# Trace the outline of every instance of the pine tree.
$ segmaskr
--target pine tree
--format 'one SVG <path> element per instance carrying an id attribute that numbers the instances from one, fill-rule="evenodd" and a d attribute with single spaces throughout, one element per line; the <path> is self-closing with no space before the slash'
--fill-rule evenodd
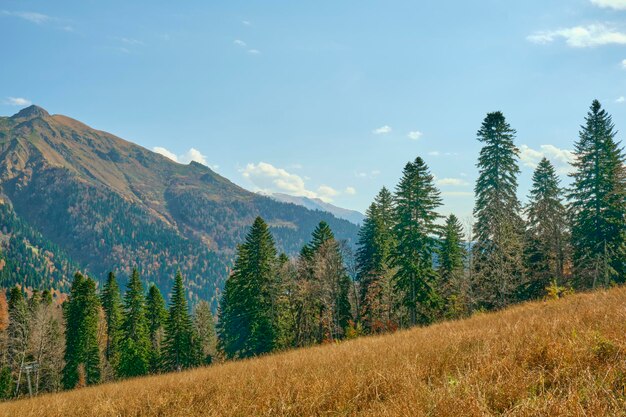
<path id="1" fill-rule="evenodd" d="M 191 317 L 189 316 L 182 276 L 179 270 L 176 275 L 171 297 L 167 321 L 165 327 L 165 335 L 162 356 L 163 354 L 163 362 L 166 369 L 179 371 L 195 365 L 195 359 L 193 341 L 193 330 Z"/>
<path id="2" fill-rule="evenodd" d="M 201 364 L 211 364 L 216 353 L 216 337 L 214 319 L 208 302 L 202 299 L 196 306 L 193 317 L 194 332 L 197 336 L 201 355 Z"/>
<path id="3" fill-rule="evenodd" d="M 148 336 L 148 325 L 146 317 L 144 291 L 138 272 L 135 268 L 131 274 L 124 297 L 124 311 L 122 325 L 121 329 L 122 333 L 122 342 L 120 348 L 120 357 L 118 373 L 120 376 L 127 377 L 145 375 L 149 369 L 149 362 L 150 342 Z"/>
<path id="4" fill-rule="evenodd" d="M 89 385 L 100 382 L 100 352 L 98 342 L 98 324 L 100 303 L 96 291 L 96 285 L 94 280 L 76 272 L 72 285 L 69 298 L 65 306 L 66 337 L 65 366 L 63 370 L 63 384 L 65 388 L 70 389 L 77 386 L 81 377 L 80 372 L 84 372 L 85 383 Z"/>
<path id="5" fill-rule="evenodd" d="M 465 267 L 466 249 L 463 234 L 463 228 L 459 220 L 454 214 L 450 214 L 447 218 L 440 237 L 440 247 L 438 251 L 439 259 L 439 266 L 438 270 L 439 278 L 439 291 L 443 299 L 444 307 L 444 315 L 449 318 L 455 318 L 467 313 L 467 308 L 466 289 L 464 284 L 465 274 Z"/>
<path id="6" fill-rule="evenodd" d="M 239 246 L 233 272 L 226 282 L 220 306 L 218 327 L 219 347 L 228 358 L 240 358 L 254 356 L 272 351 L 276 345 L 278 333 L 277 312 L 275 308 L 276 296 L 276 251 L 273 238 L 265 222 L 257 216 L 244 244 Z"/>
<path id="7" fill-rule="evenodd" d="M 598 101 L 594 100 L 588 113 L 579 135 L 579 139 L 575 146 L 575 156 L 573 182 L 568 198 L 570 202 L 570 213 L 572 220 L 572 240 L 575 277 L 579 286 L 585 288 L 607 285 L 611 282 L 624 282 L 626 275 L 626 172 L 624 155 L 619 143 L 615 141 L 616 132 L 610 115 L 603 109 Z"/>
<path id="8" fill-rule="evenodd" d="M 122 321 L 122 301 L 119 286 L 114 273 L 110 272 L 101 294 L 101 303 L 104 311 L 107 331 L 106 337 L 105 358 L 108 363 L 114 369 L 118 368 L 121 331 L 120 329 Z"/>
<path id="9" fill-rule="evenodd" d="M 160 291 L 156 285 L 152 284 L 149 289 L 146 299 L 146 311 L 148 326 L 148 336 L 151 344 L 149 356 L 150 371 L 154 373 L 159 371 L 162 365 L 161 354 L 165 328 L 168 317 L 168 312 L 165 306 L 165 302 Z"/>
<path id="10" fill-rule="evenodd" d="M 438 301 L 435 283 L 435 273 L 433 267 L 433 256 L 437 247 L 436 237 L 439 231 L 436 221 L 439 217 L 435 210 L 441 205 L 440 193 L 434 185 L 434 179 L 422 158 L 417 157 L 414 162 L 407 163 L 403 171 L 403 176 L 396 189 L 395 200 L 395 224 L 393 228 L 396 242 L 391 254 L 391 265 L 397 268 L 394 277 L 396 291 L 398 292 L 401 304 L 408 310 L 410 326 L 420 323 L 427 323 L 432 320 L 431 312 Z"/>
<path id="11" fill-rule="evenodd" d="M 475 188 L 476 201 L 474 211 L 476 222 L 474 226 L 475 241 L 473 259 L 473 292 L 479 306 L 489 308 L 501 308 L 516 300 L 523 277 L 523 265 L 522 258 L 524 225 L 520 216 L 521 206 L 516 194 L 517 190 L 517 176 L 520 172 L 517 161 L 519 151 L 514 144 L 515 132 L 506 121 L 504 116 L 500 111 L 487 114 L 477 135 L 479 141 L 484 143 L 478 160 L 479 176 Z"/>
<path id="12" fill-rule="evenodd" d="M 358 249 L 356 254 L 357 270 L 357 279 L 360 285 L 360 298 L 361 314 L 366 330 L 375 332 L 388 329 L 391 325 L 391 304 L 390 271 L 389 260 L 391 251 L 395 244 L 393 233 L 394 217 L 393 196 L 384 186 L 366 212 L 366 217 L 359 231 Z"/>
<path id="13" fill-rule="evenodd" d="M 559 181 L 553 165 L 544 157 L 538 165 L 533 175 L 533 182 L 525 212 L 527 217 L 526 243 L 525 245 L 526 283 L 523 295 L 524 299 L 537 298 L 545 294 L 545 289 L 554 281 L 559 285 L 564 285 L 564 280 L 568 247 L 567 214 L 562 201 L 562 190 L 559 185 Z"/>

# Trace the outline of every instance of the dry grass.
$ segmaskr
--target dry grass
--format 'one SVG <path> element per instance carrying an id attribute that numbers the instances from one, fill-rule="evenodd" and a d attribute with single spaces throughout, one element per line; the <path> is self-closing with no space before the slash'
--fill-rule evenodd
<path id="1" fill-rule="evenodd" d="M 529 303 L 494 314 L 481 314 L 462 321 L 444 323 L 385 336 L 365 338 L 344 343 L 288 352 L 247 361 L 230 363 L 182 373 L 143 378 L 0 405 L 0 416 L 234 416 L 273 415 L 294 416 L 321 415 L 417 416 L 421 415 L 452 416 L 490 415 L 526 416 L 578 415 L 596 416 L 625 415 L 626 353 L 626 287 L 608 291 L 575 295 L 559 301 Z"/>

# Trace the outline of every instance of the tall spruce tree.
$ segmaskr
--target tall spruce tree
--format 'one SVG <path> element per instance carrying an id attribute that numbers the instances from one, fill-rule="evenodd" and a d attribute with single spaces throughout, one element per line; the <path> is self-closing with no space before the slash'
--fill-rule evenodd
<path id="1" fill-rule="evenodd" d="M 275 348 L 278 332 L 277 312 L 275 308 L 276 288 L 276 251 L 274 241 L 267 225 L 262 218 L 256 217 L 244 244 L 239 246 L 233 272 L 226 282 L 220 306 L 218 328 L 218 345 L 228 358 L 244 358 L 270 352 Z"/>
<path id="2" fill-rule="evenodd" d="M 150 351 L 149 356 L 150 372 L 158 372 L 162 365 L 161 354 L 165 328 L 168 317 L 168 312 L 165 306 L 165 302 L 160 291 L 156 285 L 152 284 L 149 289 L 146 299 L 146 311 L 148 326 L 148 335 L 150 342 Z"/>
<path id="3" fill-rule="evenodd" d="M 176 275 L 171 297 L 167 321 L 165 327 L 165 335 L 162 353 L 163 357 L 163 363 L 166 369 L 178 371 L 196 365 L 196 352 L 194 342 L 192 322 L 188 309 L 182 275 L 179 270 Z"/>
<path id="4" fill-rule="evenodd" d="M 387 188 L 383 187 L 378 194 L 366 213 L 366 217 L 359 231 L 359 237 L 357 253 L 357 277 L 360 287 L 360 297 L 361 315 L 365 328 L 370 332 L 383 331 L 390 327 L 392 303 L 391 302 L 390 273 L 389 258 L 395 243 L 393 234 L 394 216 L 393 197 Z"/>
<path id="5" fill-rule="evenodd" d="M 99 300 L 96 293 L 96 285 L 94 280 L 76 272 L 71 288 L 69 298 L 65 305 L 64 311 L 66 326 L 66 333 L 65 366 L 63 370 L 62 383 L 67 390 L 76 387 L 82 378 L 81 374 L 84 370 L 85 383 L 89 385 L 100 382 L 100 354 L 98 340 Z"/>
<path id="6" fill-rule="evenodd" d="M 567 213 L 562 201 L 562 190 L 559 185 L 560 181 L 553 166 L 547 159 L 543 157 L 534 172 L 532 186 L 529 197 L 529 202 L 525 208 L 527 219 L 526 241 L 524 255 L 526 270 L 526 283 L 523 293 L 524 299 L 537 298 L 545 294 L 545 289 L 554 279 L 559 286 L 564 284 L 568 247 Z"/>
<path id="7" fill-rule="evenodd" d="M 149 369 L 149 362 L 150 342 L 148 336 L 148 326 L 146 315 L 145 300 L 143 286 L 140 279 L 138 271 L 134 269 L 128 282 L 126 292 L 124 296 L 124 316 L 121 329 L 122 331 L 122 341 L 120 349 L 120 357 L 118 373 L 120 376 L 127 377 L 145 375 Z"/>
<path id="8" fill-rule="evenodd" d="M 106 336 L 105 359 L 114 370 L 118 367 L 120 344 L 122 316 L 122 301 L 119 286 L 115 274 L 111 271 L 108 275 L 107 280 L 103 287 L 101 297 L 101 303 L 105 316 L 106 325 L 107 331 Z"/>
<path id="9" fill-rule="evenodd" d="M 408 311 L 409 324 L 428 323 L 433 319 L 431 313 L 438 302 L 438 297 L 436 291 L 435 272 L 433 266 L 433 256 L 437 247 L 437 236 L 440 230 L 435 221 L 440 217 L 435 211 L 441 204 L 440 193 L 434 185 L 434 179 L 427 166 L 421 157 L 417 157 L 414 162 L 407 163 L 403 171 L 403 177 L 396 188 L 395 199 L 395 219 L 394 232 L 396 244 L 391 253 L 391 265 L 397 268 L 394 277 L 395 287 L 399 294 L 400 302 Z"/>
<path id="10" fill-rule="evenodd" d="M 475 243 L 473 247 L 473 295 L 481 308 L 501 308 L 516 300 L 523 278 L 523 261 L 522 257 L 524 225 L 520 216 L 521 206 L 516 194 L 517 190 L 517 176 L 520 171 L 517 162 L 519 151 L 514 144 L 515 132 L 507 122 L 501 111 L 487 114 L 477 134 L 478 140 L 483 143 L 478 162 L 479 176 L 475 186 L 476 201 L 474 211 L 476 220 L 474 227 Z"/>
<path id="11" fill-rule="evenodd" d="M 438 270 L 439 278 L 439 291 L 443 299 L 444 316 L 450 318 L 455 318 L 467 313 L 466 286 L 464 285 L 465 275 L 465 261 L 467 253 L 463 235 L 463 227 L 458 219 L 454 214 L 450 214 L 446 219 L 440 238 L 440 247 L 438 251 L 439 259 L 439 266 Z"/>
<path id="12" fill-rule="evenodd" d="M 216 354 L 216 341 L 215 324 L 208 301 L 202 300 L 196 305 L 194 312 L 193 319 L 194 332 L 197 338 L 200 350 L 200 364 L 211 364 Z"/>
<path id="13" fill-rule="evenodd" d="M 626 176 L 623 151 L 615 140 L 616 132 L 610 115 L 603 109 L 598 101 L 594 100 L 580 132 L 578 141 L 575 145 L 575 160 L 573 164 L 575 171 L 572 175 L 573 181 L 568 197 L 572 226 L 572 241 L 575 278 L 579 287 L 588 288 L 626 280 Z"/>

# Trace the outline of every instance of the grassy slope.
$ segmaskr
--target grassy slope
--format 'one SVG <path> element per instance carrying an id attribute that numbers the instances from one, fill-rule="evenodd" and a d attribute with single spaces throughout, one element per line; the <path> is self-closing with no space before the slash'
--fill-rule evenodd
<path id="1" fill-rule="evenodd" d="M 288 415 L 292 416 L 315 415 L 517 415 L 624 415 L 626 410 L 624 385 L 626 381 L 626 287 L 608 291 L 575 295 L 559 301 L 529 303 L 497 313 L 476 315 L 470 319 L 337 344 L 293 351 L 252 360 L 230 363 L 182 373 L 150 377 L 4 404 L 0 406 L 0 416 L 113 416 Z"/>

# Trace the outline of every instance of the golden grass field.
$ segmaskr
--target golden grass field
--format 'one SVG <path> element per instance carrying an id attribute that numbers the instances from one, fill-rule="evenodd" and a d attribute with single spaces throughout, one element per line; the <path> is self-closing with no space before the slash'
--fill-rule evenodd
<path id="1" fill-rule="evenodd" d="M 373 416 L 480 416 L 484 415 L 537 416 L 569 415 L 578 416 L 626 415 L 626 287 L 605 291 L 575 295 L 556 301 L 527 303 L 497 313 L 476 315 L 468 319 L 400 332 L 391 335 L 363 338 L 338 344 L 302 349 L 245 361 L 227 363 L 187 372 L 142 378 L 2 404 L 0 410 L 2 416 L 254 416 L 358 415 Z"/>

